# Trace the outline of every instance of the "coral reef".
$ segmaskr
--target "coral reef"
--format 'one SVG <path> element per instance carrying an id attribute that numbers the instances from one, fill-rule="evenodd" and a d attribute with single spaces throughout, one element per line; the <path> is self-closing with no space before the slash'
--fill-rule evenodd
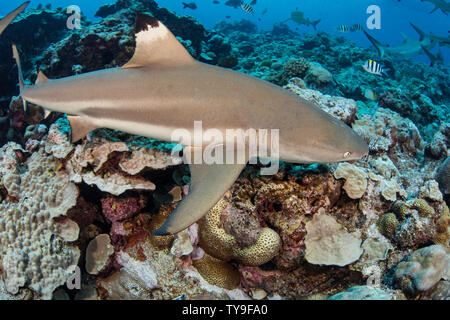
<path id="1" fill-rule="evenodd" d="M 406 295 L 413 295 L 431 288 L 442 278 L 448 281 L 449 273 L 449 265 L 450 261 L 448 256 L 444 249 L 438 245 L 433 245 L 415 251 L 403 261 L 397 265 L 394 277 L 397 284 Z"/>
<path id="2" fill-rule="evenodd" d="M 342 38 L 322 32 L 299 35 L 284 24 L 275 25 L 272 31 L 262 31 L 250 20 L 221 22 L 212 30 L 207 30 L 193 18 L 179 16 L 149 0 L 119 0 L 98 10 L 99 21 L 91 22 L 82 17 L 82 30 L 67 31 L 64 10 L 46 8 L 30 9 L 4 32 L 0 46 L 0 69 L 3 75 L 0 92 L 0 299 L 174 299 L 183 295 L 188 299 L 406 299 L 449 299 L 448 262 L 450 249 L 448 155 L 450 140 L 448 104 L 450 95 L 448 69 L 443 66 L 430 67 L 388 55 L 379 62 L 392 70 L 381 78 L 358 67 L 375 54 Z M 10 55 L 10 42 L 15 41 L 22 52 L 25 77 L 34 82 L 39 67 L 52 79 L 122 65 L 132 56 L 135 47 L 134 26 L 135 12 L 147 12 L 165 23 L 194 57 L 200 61 L 229 68 L 270 81 L 313 103 L 354 129 L 369 144 L 370 154 L 362 160 L 337 164 L 307 165 L 280 163 L 280 171 L 274 176 L 258 176 L 259 165 L 249 165 L 219 203 L 197 224 L 173 236 L 155 236 L 151 233 L 159 228 L 189 190 L 189 167 L 173 163 L 171 155 L 174 144 L 99 128 L 77 144 L 70 143 L 70 127 L 65 115 L 55 114 L 44 120 L 42 108 L 29 104 L 29 112 L 23 112 L 23 101 L 17 96 L 16 76 Z M 81 271 L 82 290 L 74 292 L 63 286 L 79 266 Z"/>

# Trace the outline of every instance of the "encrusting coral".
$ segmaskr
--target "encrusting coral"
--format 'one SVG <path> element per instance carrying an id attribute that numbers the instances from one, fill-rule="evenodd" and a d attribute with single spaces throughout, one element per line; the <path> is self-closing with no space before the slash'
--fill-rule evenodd
<path id="1" fill-rule="evenodd" d="M 388 238 L 392 236 L 396 229 L 399 223 L 394 213 L 387 213 L 380 217 L 379 221 L 378 222 L 378 227 L 381 233 Z"/>
<path id="2" fill-rule="evenodd" d="M 58 218 L 65 215 L 69 209 L 75 205 L 78 197 L 78 189 L 69 179 L 68 175 L 60 166 L 60 162 L 51 154 L 46 153 L 43 146 L 26 160 L 20 157 L 10 158 L 11 150 L 21 150 L 21 148 L 13 143 L 9 143 L 0 150 L 0 159 L 8 159 L 8 165 L 3 167 L 2 177 L 8 176 L 4 169 L 9 168 L 10 172 L 16 177 L 14 187 L 8 187 L 9 197 L 0 204 L 0 262 L 4 271 L 6 289 L 13 294 L 17 293 L 20 287 L 25 286 L 32 288 L 41 298 L 50 299 L 55 288 L 65 283 L 75 269 L 80 255 L 79 248 L 68 243 L 78 238 L 78 226 L 67 218 L 58 221 Z"/>
<path id="3" fill-rule="evenodd" d="M 207 254 L 205 254 L 202 258 L 194 261 L 193 265 L 207 282 L 216 286 L 230 290 L 235 289 L 239 285 L 240 279 L 240 274 L 233 266 L 226 262 L 222 260 L 213 257 Z"/>

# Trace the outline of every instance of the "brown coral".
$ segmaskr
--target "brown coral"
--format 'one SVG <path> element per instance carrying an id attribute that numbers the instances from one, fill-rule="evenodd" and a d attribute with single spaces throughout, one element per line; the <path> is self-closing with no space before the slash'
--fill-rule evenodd
<path id="1" fill-rule="evenodd" d="M 378 222 L 378 227 L 381 233 L 388 238 L 392 236 L 392 235 L 395 231 L 398 225 L 398 221 L 394 213 L 387 213 L 380 217 L 379 221 Z"/>
<path id="2" fill-rule="evenodd" d="M 298 77 L 303 77 L 306 73 L 310 67 L 310 62 L 304 58 L 298 58 L 300 59 L 288 61 L 284 66 L 284 70 L 287 75 L 291 77 L 295 76 Z"/>
<path id="3" fill-rule="evenodd" d="M 426 200 L 422 199 L 415 199 L 413 205 L 414 209 L 416 209 L 421 217 L 431 217 L 435 212 L 433 208 L 428 204 Z"/>
<path id="4" fill-rule="evenodd" d="M 219 259 L 217 259 L 207 254 L 205 254 L 202 259 L 197 260 L 193 261 L 193 265 L 207 282 L 222 288 L 230 290 L 235 289 L 239 285 L 240 279 L 240 275 L 238 271 L 232 266 L 228 263 Z"/>

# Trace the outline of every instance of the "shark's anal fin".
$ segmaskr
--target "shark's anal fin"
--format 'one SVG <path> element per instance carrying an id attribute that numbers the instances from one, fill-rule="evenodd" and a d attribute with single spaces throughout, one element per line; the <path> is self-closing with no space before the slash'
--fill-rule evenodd
<path id="1" fill-rule="evenodd" d="M 76 142 L 80 140 L 84 137 L 90 132 L 98 128 L 97 127 L 92 121 L 91 121 L 87 118 L 79 116 L 67 116 L 68 119 L 71 127 L 71 142 Z"/>
<path id="2" fill-rule="evenodd" d="M 239 175 L 246 164 L 215 164 L 211 165 L 203 164 L 201 165 L 190 165 L 191 173 L 191 182 L 188 195 L 181 201 L 165 222 L 162 227 L 155 231 L 154 235 L 162 236 L 176 233 L 190 226 L 201 218 L 215 205 L 232 185 Z"/>
<path id="3" fill-rule="evenodd" d="M 152 17 L 144 14 L 138 14 L 136 18 L 136 47 L 135 52 L 131 60 L 121 68 L 133 68 L 158 65 L 173 66 L 194 63 L 195 61 L 185 48 L 164 24 Z"/>

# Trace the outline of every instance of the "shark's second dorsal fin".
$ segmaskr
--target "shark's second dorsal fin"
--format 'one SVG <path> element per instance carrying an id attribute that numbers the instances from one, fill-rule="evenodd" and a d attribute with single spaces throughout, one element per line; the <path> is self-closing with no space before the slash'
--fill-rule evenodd
<path id="1" fill-rule="evenodd" d="M 144 14 L 138 14 L 136 20 L 136 47 L 134 55 L 130 61 L 121 68 L 132 68 L 156 65 L 164 65 L 168 66 L 173 65 L 179 65 L 192 63 L 195 61 L 184 47 L 164 24 L 152 17 Z"/>

